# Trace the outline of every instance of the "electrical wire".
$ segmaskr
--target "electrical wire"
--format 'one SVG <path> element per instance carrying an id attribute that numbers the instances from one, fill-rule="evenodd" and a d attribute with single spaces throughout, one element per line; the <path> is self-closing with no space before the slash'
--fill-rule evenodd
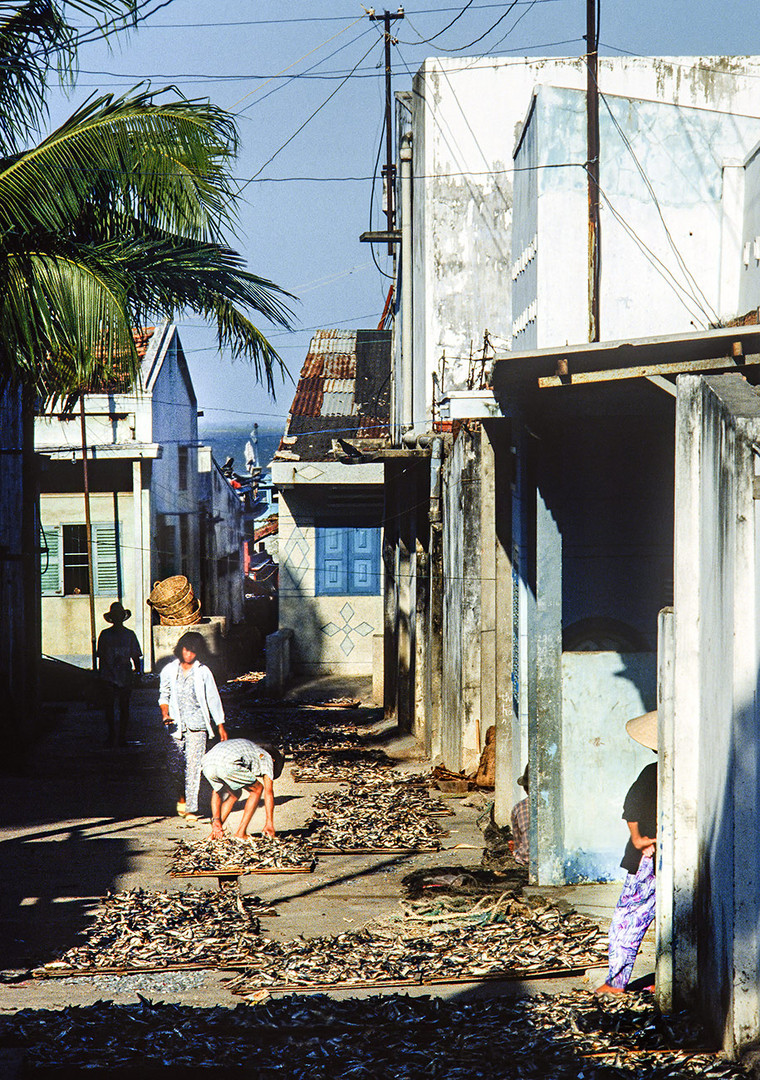
<path id="1" fill-rule="evenodd" d="M 677 246 L 665 219 L 660 203 L 650 179 L 638 158 L 628 137 L 617 120 L 606 97 L 599 88 L 598 82 L 594 79 L 597 92 L 603 103 L 614 126 L 630 155 L 655 207 L 670 247 L 683 274 L 693 301 L 702 312 L 708 323 L 720 321 L 717 313 L 690 271 Z"/>
<path id="2" fill-rule="evenodd" d="M 239 196 L 251 182 L 257 179 L 260 174 L 300 133 L 318 114 L 340 90 L 348 80 L 356 69 L 376 46 L 376 42 L 374 39 L 370 47 L 349 73 L 328 96 L 307 118 L 296 130 L 262 165 L 237 191 Z"/>
<path id="3" fill-rule="evenodd" d="M 472 5 L 473 0 L 469 0 L 465 5 L 451 21 L 438 32 L 427 39 L 427 44 L 432 44 L 437 38 L 441 36 L 457 22 Z"/>
<path id="4" fill-rule="evenodd" d="M 507 9 L 485 32 L 475 39 L 465 45 L 454 48 L 450 48 L 442 46 L 435 47 L 447 53 L 460 53 L 470 48 L 481 41 L 486 37 L 499 25 L 504 21 L 518 3 L 518 0 L 512 0 Z M 421 43 L 431 44 L 432 40 L 423 37 L 407 17 L 406 21 L 413 31 L 420 39 Z"/>
<path id="5" fill-rule="evenodd" d="M 279 72 L 276 76 L 272 76 L 267 82 L 285 75 L 292 68 L 296 66 L 322 48 L 353 27 L 360 21 L 362 17 L 352 22 L 317 46 L 312 49 L 303 56 L 290 64 Z M 247 97 L 261 89 L 266 82 L 260 87 L 258 87 L 242 98 L 231 107 L 233 111 L 238 108 Z"/>

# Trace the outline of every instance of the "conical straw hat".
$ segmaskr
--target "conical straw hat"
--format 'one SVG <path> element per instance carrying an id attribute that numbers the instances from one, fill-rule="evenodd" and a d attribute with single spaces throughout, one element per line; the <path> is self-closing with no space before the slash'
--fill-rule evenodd
<path id="1" fill-rule="evenodd" d="M 634 718 L 626 722 L 626 730 L 630 737 L 639 743 L 655 751 L 658 749 L 658 711 L 652 711 Z"/>

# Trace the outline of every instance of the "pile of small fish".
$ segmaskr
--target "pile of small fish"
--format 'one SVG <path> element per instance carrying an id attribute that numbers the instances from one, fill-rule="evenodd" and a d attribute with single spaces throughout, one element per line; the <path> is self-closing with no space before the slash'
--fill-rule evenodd
<path id="1" fill-rule="evenodd" d="M 305 758 L 297 757 L 292 770 L 292 776 L 295 781 L 306 783 L 335 782 L 359 782 L 368 777 L 374 777 L 383 769 L 389 769 L 393 763 L 382 750 L 354 748 L 350 750 L 317 753 Z"/>
<path id="2" fill-rule="evenodd" d="M 430 773 L 412 773 L 406 774 L 393 770 L 369 770 L 359 778 L 344 782 L 354 794 L 361 795 L 389 789 L 417 789 L 430 787 Z"/>
<path id="3" fill-rule="evenodd" d="M 476 922 L 477 914 L 458 925 L 424 930 L 406 920 L 383 927 L 367 928 L 330 937 L 275 942 L 261 939 L 258 946 L 263 955 L 254 976 L 243 974 L 231 980 L 231 990 L 244 996 L 266 987 L 303 988 L 313 986 L 399 982 L 422 984 L 532 974 L 548 971 L 583 969 L 601 964 L 606 956 L 606 942 L 597 925 L 575 913 L 564 914 L 551 907 L 538 913 L 514 899 L 503 922 Z"/>
<path id="4" fill-rule="evenodd" d="M 627 995 L 623 1000 L 601 1000 L 586 992 L 466 1001 L 392 995 L 338 1001 L 325 995 L 269 999 L 255 1006 L 202 1008 L 153 1003 L 143 998 L 136 1004 L 118 1005 L 103 1001 L 91 1006 L 58 1010 L 24 1010 L 0 1020 L 2 1045 L 24 1048 L 29 1068 L 48 1067 L 246 1067 L 295 1080 L 332 1080 L 335 1076 L 405 1080 L 425 1076 L 461 1080 L 504 1080 L 505 1076 L 532 1080 L 610 1080 L 614 1077 L 636 1076 L 636 1080 L 679 1080 L 708 1076 L 716 1080 L 747 1080 L 745 1071 L 708 1050 L 705 1034 L 686 1014 L 660 1016 L 650 998 Z"/>
<path id="5" fill-rule="evenodd" d="M 238 872 L 312 870 L 315 859 L 311 844 L 301 840 L 261 837 L 251 837 L 244 840 L 230 835 L 219 840 L 208 838 L 192 841 L 179 840 L 173 852 L 170 873 L 175 876 L 206 875 L 224 875 Z"/>
<path id="6" fill-rule="evenodd" d="M 249 900 L 229 890 L 211 892 L 190 890 L 170 893 L 136 888 L 124 893 L 108 894 L 101 904 L 94 923 L 87 931 L 85 943 L 69 950 L 57 961 L 47 964 L 39 971 L 39 975 L 55 975 L 74 970 L 84 973 L 89 970 L 151 968 L 183 964 L 201 964 L 213 967 L 225 966 L 249 957 L 249 945 L 258 938 L 259 922 L 254 913 L 260 904 L 257 897 Z"/>
<path id="7" fill-rule="evenodd" d="M 432 797 L 428 789 L 421 785 L 396 786 L 358 785 L 349 785 L 348 791 L 335 791 L 318 793 L 313 800 L 313 807 L 317 810 L 323 810 L 332 817 L 337 813 L 343 814 L 355 811 L 358 806 L 363 814 L 374 814 L 379 817 L 407 815 L 416 815 L 439 816 L 449 814 L 450 810 L 438 799 Z"/>
<path id="8" fill-rule="evenodd" d="M 358 851 L 440 849 L 443 832 L 439 824 L 430 817 L 428 804 L 418 802 L 413 805 L 414 793 L 408 803 L 409 789 L 393 789 L 387 792 L 379 792 L 354 798 L 350 793 L 338 792 L 321 793 L 314 801 L 315 815 L 308 824 L 310 840 L 317 850 Z"/>

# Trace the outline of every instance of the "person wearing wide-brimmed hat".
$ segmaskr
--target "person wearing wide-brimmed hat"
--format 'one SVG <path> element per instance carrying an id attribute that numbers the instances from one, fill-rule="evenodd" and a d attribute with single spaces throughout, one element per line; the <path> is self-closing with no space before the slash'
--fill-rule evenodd
<path id="1" fill-rule="evenodd" d="M 116 734 L 116 709 L 118 701 L 119 715 L 119 745 L 124 746 L 129 719 L 130 697 L 135 675 L 142 673 L 142 651 L 138 640 L 133 631 L 125 627 L 124 623 L 131 617 L 131 611 L 115 600 L 103 617 L 111 626 L 103 630 L 99 636 L 97 644 L 98 675 L 101 683 L 108 726 L 108 745 L 115 746 Z"/>
<path id="2" fill-rule="evenodd" d="M 655 865 L 657 813 L 657 762 L 645 767 L 626 795 L 623 810 L 623 818 L 627 823 L 630 835 L 621 864 L 627 874 L 621 895 L 612 918 L 609 934 L 609 969 L 607 981 L 596 990 L 596 994 L 620 994 L 628 986 L 641 942 L 655 915 Z M 625 729 L 634 740 L 656 752 L 658 747 L 657 736 L 657 712 L 653 711 L 628 721 Z"/>

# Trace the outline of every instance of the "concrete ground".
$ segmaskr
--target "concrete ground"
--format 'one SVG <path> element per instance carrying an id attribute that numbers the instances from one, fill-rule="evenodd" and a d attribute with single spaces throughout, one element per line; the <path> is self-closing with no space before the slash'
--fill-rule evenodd
<path id="1" fill-rule="evenodd" d="M 172 890 L 186 888 L 188 881 L 168 877 L 169 856 L 176 839 L 208 835 L 209 822 L 191 826 L 173 814 L 177 795 L 167 787 L 163 731 L 156 704 L 156 688 L 135 692 L 129 746 L 118 750 L 105 748 L 105 726 L 99 712 L 76 703 L 62 704 L 47 735 L 33 747 L 22 769 L 4 778 L 5 812 L 0 829 L 0 970 L 0 1013 L 94 1002 L 104 997 L 117 1002 L 133 1002 L 138 994 L 189 1005 L 238 1004 L 225 985 L 225 973 L 202 972 L 168 977 L 135 975 L 122 978 L 32 979 L 30 969 L 60 956 L 87 926 L 100 898 L 108 892 L 136 888 Z M 449 832 L 441 852 L 431 854 L 322 857 L 312 875 L 242 876 L 241 891 L 278 902 L 278 916 L 262 919 L 263 932 L 277 939 L 336 934 L 399 914 L 402 878 L 413 869 L 438 866 L 479 866 L 484 841 L 476 820 L 489 805 L 486 795 L 447 800 L 455 815 L 443 820 Z M 367 725 L 367 735 L 399 762 L 398 769 L 418 771 L 429 767 L 409 737 L 398 738 L 371 710 L 369 680 L 353 683 L 312 680 L 300 684 L 289 696 L 359 697 L 364 707 L 355 715 Z M 280 836 L 303 826 L 309 817 L 314 794 L 337 785 L 294 783 L 288 767 L 276 785 L 275 825 Z M 620 892 L 618 883 L 553 889 L 528 888 L 550 899 L 565 900 L 605 926 Z M 475 984 L 465 990 L 469 994 L 557 992 L 592 987 L 603 980 L 604 971 L 594 971 L 580 978 Z M 653 940 L 650 932 L 640 955 L 635 977 L 653 972 Z M 421 988 L 418 993 L 462 996 L 465 986 Z M 216 888 L 215 878 L 194 881 L 195 887 Z M 253 829 L 263 823 L 263 809 L 259 809 Z"/>

